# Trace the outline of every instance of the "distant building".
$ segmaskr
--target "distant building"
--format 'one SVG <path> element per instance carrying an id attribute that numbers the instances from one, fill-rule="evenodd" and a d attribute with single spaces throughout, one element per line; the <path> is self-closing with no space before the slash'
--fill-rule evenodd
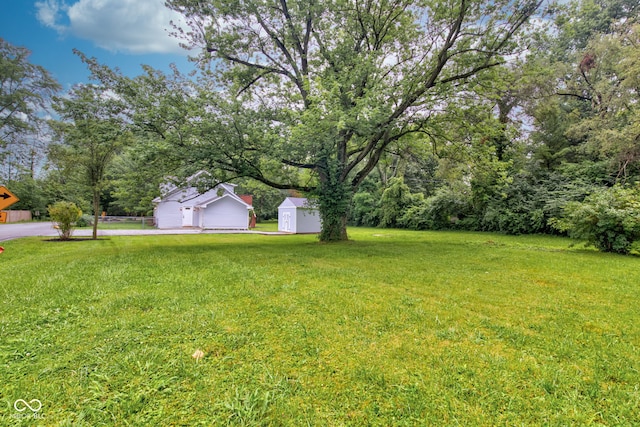
<path id="1" fill-rule="evenodd" d="M 234 193 L 236 185 L 228 183 L 221 183 L 201 195 L 195 186 L 180 188 L 170 185 L 165 186 L 163 196 L 154 199 L 154 218 L 156 227 L 163 229 L 177 228 L 228 229 L 245 230 L 249 228 L 250 221 L 253 208 L 251 204 L 251 196 L 240 196 Z M 189 180 L 193 181 L 197 176 L 197 174 Z"/>
<path id="2" fill-rule="evenodd" d="M 300 234 L 303 233 L 319 233 L 321 230 L 321 222 L 318 208 L 305 198 L 287 197 L 278 208 L 278 231 Z"/>

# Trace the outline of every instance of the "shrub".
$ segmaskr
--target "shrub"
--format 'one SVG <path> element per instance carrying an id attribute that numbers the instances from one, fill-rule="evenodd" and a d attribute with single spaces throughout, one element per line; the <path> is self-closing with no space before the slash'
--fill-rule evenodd
<path id="1" fill-rule="evenodd" d="M 49 206 L 48 209 L 49 214 L 52 220 L 56 223 L 58 232 L 61 240 L 69 240 L 71 236 L 75 223 L 80 219 L 82 212 L 73 202 L 59 201 L 54 204 Z"/>
<path id="2" fill-rule="evenodd" d="M 388 187 L 383 191 L 380 203 L 380 226 L 394 228 L 403 227 L 402 221 L 402 217 L 408 209 L 421 203 L 424 199 L 422 193 L 413 194 L 405 183 L 402 177 L 395 177 L 390 179 Z"/>
<path id="3" fill-rule="evenodd" d="M 425 230 L 434 228 L 429 216 L 429 205 L 428 200 L 422 200 L 421 202 L 407 209 L 400 219 L 399 224 L 404 228 L 415 230 Z"/>
<path id="4" fill-rule="evenodd" d="M 358 226 L 365 226 L 374 227 L 378 225 L 380 221 L 379 216 L 379 207 L 378 205 L 379 201 L 376 195 L 366 191 L 355 193 L 352 199 L 351 216 L 351 223 Z"/>
<path id="5" fill-rule="evenodd" d="M 94 217 L 93 216 L 84 214 L 77 220 L 75 225 L 78 227 L 85 227 L 92 226 L 94 221 Z"/>
<path id="6" fill-rule="evenodd" d="M 556 229 L 568 233 L 570 237 L 579 240 L 586 241 L 586 246 L 593 246 L 604 252 L 610 252 L 628 254 L 631 250 L 635 241 L 640 238 L 640 188 L 629 189 L 616 186 L 608 189 L 597 190 L 585 198 L 583 202 L 570 202 L 563 209 L 564 214 L 562 218 L 554 218 L 551 223 Z"/>
<path id="7" fill-rule="evenodd" d="M 549 219 L 562 216 L 563 208 L 569 202 L 584 200 L 585 196 L 593 191 L 594 186 L 579 179 L 572 179 L 556 173 L 538 174 L 524 172 L 514 176 L 513 181 L 501 187 L 499 192 L 487 196 L 485 201 L 477 212 L 480 221 L 479 228 L 484 231 L 490 231 L 513 234 L 553 233 L 558 231 L 550 226 Z"/>
<path id="8" fill-rule="evenodd" d="M 466 228 L 472 228 L 476 224 L 471 219 L 471 208 L 469 198 L 463 191 L 456 190 L 446 187 L 442 187 L 437 191 L 435 195 L 425 200 L 421 200 L 405 212 L 401 219 L 401 224 L 408 228 L 419 230 L 431 229 L 438 230 Z"/>

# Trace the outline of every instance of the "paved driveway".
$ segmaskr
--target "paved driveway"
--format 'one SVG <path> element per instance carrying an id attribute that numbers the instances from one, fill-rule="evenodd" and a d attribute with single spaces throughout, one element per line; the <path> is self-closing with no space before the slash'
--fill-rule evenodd
<path id="1" fill-rule="evenodd" d="M 4 241 L 23 237 L 36 236 L 57 236 L 57 233 L 51 222 L 31 222 L 27 223 L 18 223 L 0 224 L 0 241 Z"/>
<path id="2" fill-rule="evenodd" d="M 123 235 L 149 235 L 172 234 L 190 234 L 213 233 L 220 234 L 224 233 L 235 234 L 267 234 L 271 235 L 286 234 L 290 234 L 279 232 L 262 232 L 247 230 L 213 230 L 191 229 L 180 228 L 180 229 L 160 229 L 148 228 L 150 229 L 130 230 L 98 230 L 98 236 Z M 53 227 L 52 222 L 34 222 L 30 223 L 20 223 L 0 224 L 0 242 L 23 237 L 36 236 L 58 236 L 57 232 Z M 73 236 L 92 236 L 92 229 L 77 229 L 73 231 Z"/>

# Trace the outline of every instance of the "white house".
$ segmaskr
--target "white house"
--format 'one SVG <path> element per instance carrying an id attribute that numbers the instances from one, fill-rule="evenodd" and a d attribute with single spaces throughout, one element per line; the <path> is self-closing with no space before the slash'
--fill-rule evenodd
<path id="1" fill-rule="evenodd" d="M 234 229 L 245 230 L 249 228 L 250 214 L 253 209 L 250 196 L 240 196 L 234 193 L 236 185 L 227 183 L 220 183 L 212 189 L 200 194 L 196 187 L 179 188 L 171 185 L 165 186 L 163 196 L 154 199 L 154 218 L 156 226 L 161 229 L 191 227 L 206 229 Z"/>
<path id="2" fill-rule="evenodd" d="M 312 204 L 305 198 L 287 197 L 278 208 L 278 230 L 283 232 L 298 233 L 319 233 L 321 230 L 321 222 L 318 208 Z"/>

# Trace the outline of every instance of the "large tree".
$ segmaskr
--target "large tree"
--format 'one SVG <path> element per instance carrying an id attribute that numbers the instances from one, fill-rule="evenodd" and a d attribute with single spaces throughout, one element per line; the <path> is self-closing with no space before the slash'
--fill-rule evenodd
<path id="1" fill-rule="evenodd" d="M 608 181 L 634 181 L 640 170 L 640 137 L 638 116 L 639 86 L 637 77 L 640 63 L 640 27 L 638 23 L 640 2 L 627 0 L 583 0 L 570 2 L 558 15 L 555 21 L 556 27 L 535 57 L 539 76 L 535 81 L 537 96 L 531 97 L 529 111 L 535 119 L 536 130 L 532 136 L 536 146 L 535 155 L 550 170 L 560 168 L 567 164 L 600 162 L 608 169 L 603 177 Z"/>
<path id="2" fill-rule="evenodd" d="M 47 70 L 40 66 L 32 64 L 29 60 L 30 51 L 25 48 L 15 46 L 0 38 L 0 166 L 0 178 L 10 179 L 14 177 L 9 171 L 17 166 L 21 166 L 33 175 L 36 158 L 41 147 L 34 145 L 41 139 L 34 137 L 43 121 L 42 114 L 47 107 L 50 98 L 60 87 Z"/>
<path id="3" fill-rule="evenodd" d="M 409 134 L 423 131 L 435 115 L 458 95 L 471 92 L 484 71 L 499 65 L 519 48 L 521 28 L 542 4 L 537 0 L 428 0 L 416 2 L 412 0 L 340 0 L 325 2 L 276 0 L 214 1 L 168 0 L 166 5 L 184 15 L 189 28 L 178 28 L 177 33 L 189 48 L 201 49 L 198 60 L 212 69 L 211 97 L 195 121 L 202 131 L 181 142 L 190 151 L 205 156 L 214 173 L 225 172 L 251 177 L 277 188 L 290 188 L 314 194 L 318 200 L 323 225 L 320 239 L 326 241 L 347 239 L 346 223 L 350 198 L 388 149 Z"/>

